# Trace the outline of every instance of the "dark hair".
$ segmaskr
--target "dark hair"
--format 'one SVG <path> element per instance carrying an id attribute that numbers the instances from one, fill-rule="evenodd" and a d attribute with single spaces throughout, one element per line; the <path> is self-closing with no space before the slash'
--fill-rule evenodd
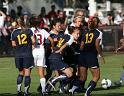
<path id="1" fill-rule="evenodd" d="M 30 26 L 33 27 L 39 27 L 40 23 L 40 19 L 37 17 L 31 17 L 29 21 L 30 22 Z"/>
<path id="2" fill-rule="evenodd" d="M 28 28 L 24 22 L 23 18 L 21 17 L 20 17 L 16 19 L 17 24 L 20 28 L 21 26 L 21 31 L 23 32 L 27 30 Z"/>
<path id="3" fill-rule="evenodd" d="M 68 28 L 69 34 L 71 34 L 75 31 L 73 30 L 80 30 L 80 28 L 78 27 L 71 26 Z"/>
<path id="4" fill-rule="evenodd" d="M 62 22 L 58 19 L 54 19 L 51 23 L 50 29 L 54 28 L 52 27 L 56 25 L 56 23 L 60 23 Z"/>
<path id="5" fill-rule="evenodd" d="M 97 20 L 97 24 L 101 23 L 100 22 L 100 19 L 98 17 L 94 17 L 92 18 Z"/>

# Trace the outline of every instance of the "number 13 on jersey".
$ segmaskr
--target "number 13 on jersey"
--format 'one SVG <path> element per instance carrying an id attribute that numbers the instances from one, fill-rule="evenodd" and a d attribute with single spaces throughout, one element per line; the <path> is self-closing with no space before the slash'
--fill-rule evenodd
<path id="1" fill-rule="evenodd" d="M 85 43 L 87 44 L 92 43 L 92 42 L 94 35 L 93 33 L 87 33 L 85 36 L 86 39 Z"/>

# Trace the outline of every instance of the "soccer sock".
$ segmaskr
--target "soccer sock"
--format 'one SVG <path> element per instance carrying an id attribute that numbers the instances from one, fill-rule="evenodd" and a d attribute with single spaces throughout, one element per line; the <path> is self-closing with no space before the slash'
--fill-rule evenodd
<path id="1" fill-rule="evenodd" d="M 45 78 L 41 78 L 40 81 L 40 82 L 42 89 L 42 93 L 45 92 L 46 80 Z"/>
<path id="2" fill-rule="evenodd" d="M 63 80 L 68 77 L 65 75 L 61 75 L 57 77 L 54 77 L 51 81 L 51 83 L 55 83 L 61 80 Z"/>
<path id="3" fill-rule="evenodd" d="M 65 89 L 64 88 L 70 80 L 68 77 L 63 78 L 60 82 L 60 88 L 63 92 Z"/>
<path id="4" fill-rule="evenodd" d="M 21 92 L 21 85 L 23 84 L 21 84 L 23 80 L 23 75 L 18 75 L 17 80 L 17 92 Z"/>
<path id="5" fill-rule="evenodd" d="M 80 88 L 83 89 L 85 88 L 85 81 L 79 80 L 80 84 Z"/>
<path id="6" fill-rule="evenodd" d="M 76 79 L 73 81 L 73 85 L 71 89 L 73 91 L 77 89 L 78 89 L 78 92 L 80 89 L 80 92 L 83 88 L 84 90 L 85 81 L 80 80 Z"/>
<path id="7" fill-rule="evenodd" d="M 120 79 L 120 80 L 124 80 L 124 69 L 123 69 Z"/>
<path id="8" fill-rule="evenodd" d="M 30 86 L 31 80 L 30 76 L 25 76 L 25 80 L 24 83 L 25 87 L 24 90 L 26 91 L 24 91 L 27 95 L 28 93 L 28 91 Z"/>
<path id="9" fill-rule="evenodd" d="M 85 93 L 86 94 L 88 95 L 86 96 L 90 96 L 90 94 L 96 86 L 96 82 L 95 82 L 92 80 L 91 80 Z"/>
<path id="10" fill-rule="evenodd" d="M 68 77 L 64 75 L 61 75 L 57 77 L 53 77 L 50 81 L 49 83 L 50 85 L 51 86 L 47 85 L 46 86 L 46 90 L 49 91 L 51 90 L 51 87 L 53 87 L 55 91 L 55 88 L 54 87 L 57 82 L 65 79 L 66 78 Z"/>

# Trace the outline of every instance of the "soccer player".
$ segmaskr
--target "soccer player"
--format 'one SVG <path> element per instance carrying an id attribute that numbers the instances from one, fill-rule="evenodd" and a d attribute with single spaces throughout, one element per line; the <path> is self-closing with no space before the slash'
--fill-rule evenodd
<path id="1" fill-rule="evenodd" d="M 100 70 L 98 62 L 97 55 L 99 54 L 103 59 L 104 61 L 104 59 L 101 48 L 100 47 L 100 41 L 99 37 L 100 33 L 96 28 L 98 27 L 98 20 L 96 20 L 96 17 L 92 17 L 94 18 L 90 18 L 88 24 L 88 29 L 87 31 L 82 33 L 82 39 L 80 48 L 81 52 L 79 59 L 79 72 L 81 84 L 84 84 L 86 80 L 87 76 L 87 71 L 89 68 L 93 77 L 88 86 L 85 92 L 85 96 L 90 96 L 90 94 L 94 88 L 95 88 L 98 81 L 100 77 Z"/>
<path id="2" fill-rule="evenodd" d="M 114 82 L 115 85 L 117 86 L 121 86 L 124 79 L 124 70 L 123 70 L 121 74 L 120 79 Z M 121 46 L 120 47 L 116 49 L 116 53 L 120 50 L 124 49 L 124 38 L 120 39 L 120 42 Z M 124 69 L 124 63 L 122 66 L 123 68 Z"/>
<path id="3" fill-rule="evenodd" d="M 19 73 L 17 79 L 17 92 L 19 96 L 21 93 L 21 86 L 23 81 L 23 77 L 25 78 L 24 83 L 24 96 L 28 96 L 28 91 L 30 86 L 31 80 L 30 76 L 31 72 L 32 65 L 33 67 L 34 65 L 34 61 L 32 53 L 32 45 L 34 45 L 35 41 L 34 37 L 33 36 L 33 32 L 29 29 L 25 27 L 27 25 L 25 25 L 23 20 L 21 19 L 23 18 L 18 18 L 17 21 L 18 29 L 14 30 L 11 35 L 12 45 L 15 49 L 15 62 L 16 68 L 18 68 Z"/>
<path id="4" fill-rule="evenodd" d="M 31 18 L 33 19 L 29 21 L 32 21 L 30 22 L 33 27 L 31 29 L 33 32 L 36 40 L 35 47 L 33 49 L 34 62 L 37 67 L 38 67 L 38 71 L 40 78 L 40 84 L 42 88 L 42 92 L 40 93 L 44 94 L 45 93 L 46 79 L 44 75 L 44 68 L 46 67 L 45 62 L 45 53 L 44 44 L 44 40 L 47 39 L 50 41 L 52 47 L 51 47 L 53 50 L 54 44 L 53 40 L 50 36 L 50 35 L 46 30 L 42 29 L 39 28 L 40 23 L 40 19 L 36 18 Z"/>
<path id="5" fill-rule="evenodd" d="M 63 57 L 64 49 L 68 46 L 72 44 L 72 43 L 77 41 L 80 33 L 80 29 L 76 27 L 74 27 L 70 30 L 70 34 L 61 35 L 59 38 L 58 42 L 55 47 L 49 58 L 49 62 L 51 66 L 51 69 L 55 71 L 58 71 L 62 74 L 56 77 L 53 77 L 53 79 L 51 79 L 50 84 L 53 85 L 57 82 L 61 80 L 64 81 L 62 80 L 66 80 L 72 76 L 72 71 L 69 67 L 68 64 L 65 63 L 63 59 Z"/>

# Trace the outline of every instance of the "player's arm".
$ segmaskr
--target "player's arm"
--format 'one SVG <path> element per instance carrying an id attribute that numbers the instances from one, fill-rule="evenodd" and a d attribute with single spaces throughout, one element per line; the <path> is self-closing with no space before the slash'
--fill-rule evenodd
<path id="1" fill-rule="evenodd" d="M 32 49 L 36 48 L 35 47 L 35 40 L 36 42 L 34 34 L 32 37 L 31 35 L 32 45 Z"/>
<path id="2" fill-rule="evenodd" d="M 102 50 L 99 45 L 100 43 L 100 39 L 97 38 L 95 42 L 96 49 L 98 53 L 100 58 L 102 58 L 103 63 L 105 63 L 105 61 Z"/>
<path id="3" fill-rule="evenodd" d="M 15 47 L 16 47 L 16 43 L 13 39 L 11 42 L 12 42 L 12 46 Z"/>
<path id="4" fill-rule="evenodd" d="M 49 36 L 48 38 L 51 43 L 52 50 L 54 47 L 54 39 L 53 41 L 52 37 Z"/>
<path id="5" fill-rule="evenodd" d="M 14 34 L 14 30 L 11 35 L 11 41 L 12 47 L 16 47 L 16 43 Z"/>
<path id="6" fill-rule="evenodd" d="M 74 41 L 74 40 L 73 36 L 70 36 L 70 38 L 68 42 L 66 42 L 63 46 L 62 45 L 60 49 L 55 52 L 57 53 L 61 53 L 66 47 L 71 45 Z"/>
<path id="7" fill-rule="evenodd" d="M 84 47 L 84 41 L 82 41 L 80 47 L 80 49 L 81 51 Z"/>

